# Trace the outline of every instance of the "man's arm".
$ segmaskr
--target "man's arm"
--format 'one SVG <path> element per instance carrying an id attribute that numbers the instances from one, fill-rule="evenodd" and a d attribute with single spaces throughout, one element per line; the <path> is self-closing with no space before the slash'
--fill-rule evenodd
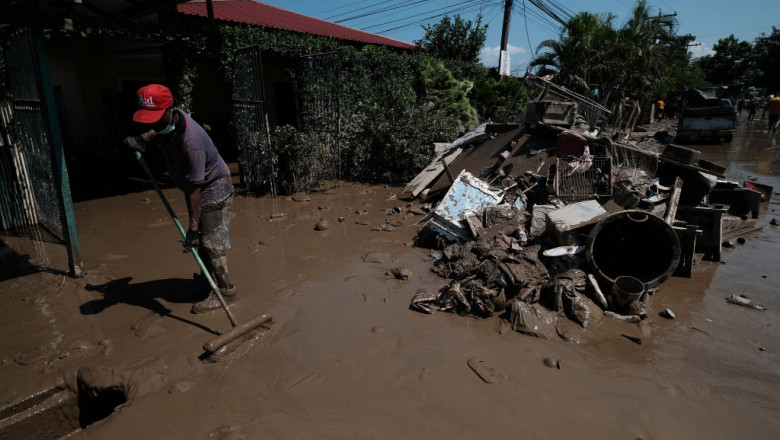
<path id="1" fill-rule="evenodd" d="M 202 203 L 201 194 L 201 183 L 193 184 L 191 183 L 184 189 L 190 222 L 188 231 L 185 239 L 183 243 L 184 247 L 184 252 L 188 252 L 193 248 L 197 248 L 199 245 L 199 240 L 200 236 L 199 231 L 199 223 Z"/>
<path id="2" fill-rule="evenodd" d="M 202 202 L 201 195 L 201 184 L 190 184 L 188 188 L 185 189 L 185 194 L 190 222 L 189 230 L 199 231 L 199 222 L 201 211 Z"/>

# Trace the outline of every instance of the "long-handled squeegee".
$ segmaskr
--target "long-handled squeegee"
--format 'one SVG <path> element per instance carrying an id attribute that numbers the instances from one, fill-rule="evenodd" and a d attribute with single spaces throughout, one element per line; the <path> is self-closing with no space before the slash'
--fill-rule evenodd
<path id="1" fill-rule="evenodd" d="M 272 316 L 265 314 L 260 315 L 242 324 L 238 323 L 230 311 L 219 289 L 199 256 L 197 249 L 192 248 L 190 252 L 194 257 L 216 297 L 225 311 L 230 322 L 233 327 L 231 330 L 205 343 L 203 347 L 206 352 L 213 353 L 230 342 L 242 336 L 256 328 L 272 320 Z M 151 182 L 183 238 L 186 239 L 186 233 L 159 186 L 140 152 L 135 151 L 136 157 L 150 179 Z"/>

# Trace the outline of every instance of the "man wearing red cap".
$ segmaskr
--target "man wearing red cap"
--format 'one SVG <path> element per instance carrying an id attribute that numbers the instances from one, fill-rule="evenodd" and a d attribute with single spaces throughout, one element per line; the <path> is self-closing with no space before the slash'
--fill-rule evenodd
<path id="1" fill-rule="evenodd" d="M 230 172 L 211 139 L 202 127 L 187 114 L 174 106 L 172 94 L 167 87 L 152 83 L 138 90 L 138 108 L 132 119 L 141 124 L 143 134 L 126 138 L 125 143 L 130 147 L 143 153 L 147 145 L 154 145 L 160 148 L 173 182 L 185 195 L 189 217 L 189 229 L 183 242 L 186 253 L 192 248 L 196 248 L 206 267 L 212 275 L 227 304 L 237 302 L 237 287 L 229 281 L 226 254 L 230 247 L 229 235 L 230 215 L 234 194 Z M 192 308 L 192 313 L 201 313 L 215 310 L 221 306 L 215 295 L 211 292 L 205 300 L 195 303 Z M 200 279 L 201 288 L 205 291 L 204 280 Z"/>

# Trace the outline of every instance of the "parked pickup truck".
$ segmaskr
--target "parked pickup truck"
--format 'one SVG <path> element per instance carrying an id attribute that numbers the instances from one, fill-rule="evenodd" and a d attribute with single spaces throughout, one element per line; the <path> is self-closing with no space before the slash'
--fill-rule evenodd
<path id="1" fill-rule="evenodd" d="M 736 124 L 737 112 L 734 100 L 725 97 L 729 89 L 725 87 L 703 87 L 701 88 L 691 88 L 686 91 L 682 110 L 679 117 L 676 140 L 680 142 L 713 141 L 712 140 L 731 142 Z"/>

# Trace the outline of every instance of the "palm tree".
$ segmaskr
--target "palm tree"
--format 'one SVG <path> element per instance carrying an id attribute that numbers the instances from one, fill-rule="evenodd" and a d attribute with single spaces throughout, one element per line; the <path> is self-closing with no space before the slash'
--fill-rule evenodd
<path id="1" fill-rule="evenodd" d="M 618 39 L 615 54 L 622 62 L 624 69 L 619 70 L 617 85 L 626 95 L 641 96 L 658 90 L 667 66 L 670 43 L 675 34 L 676 19 L 672 16 L 659 13 L 655 16 L 651 15 L 646 0 L 638 0 L 633 9 L 630 18 L 618 32 Z"/>
<path id="2" fill-rule="evenodd" d="M 602 81 L 609 69 L 610 63 L 608 55 L 616 37 L 615 31 L 612 27 L 613 15 L 594 14 L 587 12 L 580 12 L 568 22 L 566 28 L 562 31 L 559 40 L 546 40 L 540 43 L 537 49 L 537 57 L 530 63 L 530 67 L 538 67 L 537 74 L 541 76 L 551 74 L 556 76 L 556 82 L 580 92 L 585 92 L 591 89 L 591 83 Z"/>
<path id="3" fill-rule="evenodd" d="M 619 30 L 612 27 L 615 17 L 611 14 L 596 14 L 581 12 L 571 19 L 557 40 L 546 40 L 539 44 L 536 58 L 530 63 L 530 67 L 537 67 L 537 75 L 555 74 L 555 82 L 578 92 L 587 93 L 597 83 L 602 90 L 619 90 L 611 96 L 611 102 L 620 102 L 624 96 L 644 97 L 652 95 L 659 87 L 667 66 L 667 55 L 673 38 L 676 21 L 674 17 L 660 14 L 651 16 L 646 0 L 638 0 L 625 24 Z"/>

